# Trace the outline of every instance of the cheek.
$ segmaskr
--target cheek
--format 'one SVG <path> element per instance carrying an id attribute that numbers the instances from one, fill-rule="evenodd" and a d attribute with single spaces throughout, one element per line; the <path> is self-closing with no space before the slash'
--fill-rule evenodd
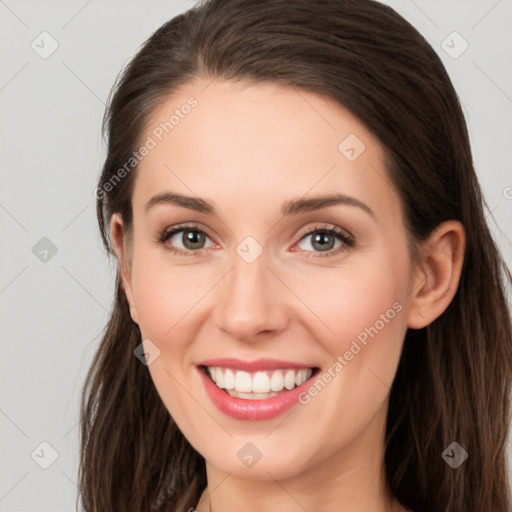
<path id="1" fill-rule="evenodd" d="M 343 354 L 357 341 L 363 347 L 369 346 L 369 340 L 382 339 L 379 346 L 389 343 L 401 343 L 401 337 L 396 335 L 403 332 L 403 326 L 406 322 L 406 311 L 407 280 L 403 278 L 403 271 L 407 266 L 407 256 L 403 254 L 393 254 L 390 250 L 389 254 L 374 255 L 371 261 L 365 261 L 352 265 L 342 265 L 338 268 L 310 268 L 301 273 L 300 279 L 293 280 L 293 275 L 289 275 L 287 282 L 293 284 L 294 292 L 305 304 L 310 311 L 301 314 L 301 318 L 308 323 L 308 329 L 314 330 L 318 338 L 333 358 Z"/>
<path id="2" fill-rule="evenodd" d="M 170 338 L 175 327 L 183 317 L 193 312 L 195 306 L 205 292 L 205 287 L 211 279 L 198 267 L 193 268 L 189 265 L 171 265 L 166 260 L 164 249 L 156 251 L 140 251 L 133 263 L 132 278 L 133 295 L 141 332 L 144 337 L 161 340 Z"/>
<path id="3" fill-rule="evenodd" d="M 330 352 L 337 356 L 342 354 L 351 349 L 355 341 L 362 347 L 366 347 L 370 339 L 378 338 L 393 339 L 391 325 L 399 323 L 399 313 L 403 308 L 393 282 L 380 281 L 378 287 L 374 282 L 366 283 L 359 281 L 344 281 L 343 290 L 332 289 L 330 294 L 325 300 L 324 313 L 326 320 L 334 334 L 329 344 Z"/>
<path id="4" fill-rule="evenodd" d="M 354 432 L 362 428 L 383 404 L 395 375 L 407 326 L 407 307 L 408 281 L 404 276 L 408 263 L 407 251 L 391 247 L 386 251 L 382 251 L 365 261 L 328 269 L 323 273 L 313 269 L 297 281 L 296 294 L 306 301 L 308 308 L 316 314 L 306 311 L 300 316 L 325 353 L 329 354 L 320 377 L 326 384 L 327 390 L 316 393 L 324 387 L 321 383 L 304 398 L 305 403 L 310 400 L 314 417 L 326 425 L 335 425 L 339 420 L 340 411 L 356 411 L 358 416 L 353 419 Z M 342 435 L 352 435 L 347 430 Z M 332 403 L 337 403 L 338 407 L 332 407 Z M 333 443 L 340 441 L 333 438 Z"/>
<path id="5" fill-rule="evenodd" d="M 407 250 L 390 247 L 365 261 L 350 268 L 345 267 L 316 283 L 317 287 L 309 285 L 309 292 L 305 285 L 310 281 L 305 279 L 302 292 L 311 298 L 310 306 L 330 329 L 322 325 L 315 330 L 317 337 L 331 356 L 331 361 L 322 378 L 327 384 L 328 389 L 317 394 L 313 389 L 311 395 L 312 415 L 327 424 L 336 424 L 339 418 L 340 411 L 350 411 L 354 414 L 351 433 L 361 429 L 384 403 L 395 375 L 407 327 L 408 281 L 405 276 L 409 261 Z M 333 403 L 337 403 L 339 407 L 329 407 Z M 321 284 L 322 293 L 317 292 Z M 343 434 L 351 435 L 348 431 Z"/>

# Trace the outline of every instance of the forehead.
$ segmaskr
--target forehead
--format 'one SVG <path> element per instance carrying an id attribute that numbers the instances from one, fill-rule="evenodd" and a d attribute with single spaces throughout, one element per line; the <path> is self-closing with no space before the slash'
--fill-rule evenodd
<path id="1" fill-rule="evenodd" d="M 232 213 L 259 214 L 262 208 L 275 215 L 284 201 L 298 197 L 342 193 L 372 204 L 373 210 L 396 210 L 399 202 L 384 165 L 384 150 L 371 133 L 348 111 L 327 98 L 308 92 L 271 83 L 251 84 L 222 80 L 203 81 L 182 86 L 149 117 L 142 139 L 152 147 L 141 160 L 138 168 L 133 199 L 134 210 L 140 209 L 154 195 L 167 191 L 207 198 L 221 209 Z"/>

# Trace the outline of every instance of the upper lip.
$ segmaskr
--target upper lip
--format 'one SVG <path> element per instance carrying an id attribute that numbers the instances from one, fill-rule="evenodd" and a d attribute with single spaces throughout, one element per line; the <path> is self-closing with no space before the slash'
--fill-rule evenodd
<path id="1" fill-rule="evenodd" d="M 235 358 L 215 358 L 202 361 L 197 365 L 212 367 L 223 367 L 241 371 L 252 372 L 279 369 L 286 369 L 290 368 L 294 369 L 311 368 L 315 368 L 315 366 L 291 361 L 272 359 L 259 359 L 251 361 L 247 361 Z"/>

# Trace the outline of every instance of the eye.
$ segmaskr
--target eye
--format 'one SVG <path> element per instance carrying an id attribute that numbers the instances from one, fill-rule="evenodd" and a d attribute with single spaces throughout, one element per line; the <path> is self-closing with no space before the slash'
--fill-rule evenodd
<path id="1" fill-rule="evenodd" d="M 164 230 L 160 235 L 157 242 L 163 244 L 169 252 L 183 256 L 201 256 L 204 252 L 204 243 L 209 236 L 195 224 L 190 224 L 188 225 L 183 225 Z M 183 245 L 183 249 L 175 246 L 180 243 Z M 170 244 L 166 244 L 169 240 Z"/>
<path id="2" fill-rule="evenodd" d="M 301 249 L 299 252 L 308 252 L 314 254 L 308 254 L 307 257 L 329 257 L 334 256 L 355 246 L 355 241 L 353 237 L 339 228 L 335 227 L 324 226 L 317 226 L 303 234 L 299 243 L 311 237 L 311 241 L 307 244 L 314 250 Z M 335 248 L 336 240 L 340 241 L 340 245 Z"/>

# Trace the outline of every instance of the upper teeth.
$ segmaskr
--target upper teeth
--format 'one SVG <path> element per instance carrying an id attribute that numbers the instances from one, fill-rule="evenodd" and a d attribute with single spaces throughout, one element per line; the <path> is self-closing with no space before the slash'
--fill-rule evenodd
<path id="1" fill-rule="evenodd" d="M 242 371 L 232 370 L 228 368 L 214 367 L 207 367 L 208 373 L 219 388 L 241 392 L 267 393 L 271 391 L 277 392 L 282 391 L 285 387 L 289 390 L 300 385 L 310 378 L 312 374 L 312 368 L 275 370 L 271 371 L 260 371 L 252 373 Z"/>

